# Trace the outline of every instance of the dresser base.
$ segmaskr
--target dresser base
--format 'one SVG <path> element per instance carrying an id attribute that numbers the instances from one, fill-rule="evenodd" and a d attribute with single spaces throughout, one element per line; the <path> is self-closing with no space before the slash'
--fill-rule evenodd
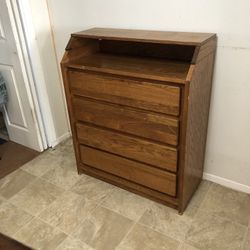
<path id="1" fill-rule="evenodd" d="M 168 206 L 178 210 L 178 199 L 174 197 L 169 196 L 160 192 L 158 192 L 148 188 L 129 181 L 114 175 L 105 172 L 86 165 L 80 163 L 79 174 L 85 174 L 101 180 L 121 188 L 134 193 L 152 200 L 157 202 Z M 181 211 L 178 212 L 181 213 Z"/>

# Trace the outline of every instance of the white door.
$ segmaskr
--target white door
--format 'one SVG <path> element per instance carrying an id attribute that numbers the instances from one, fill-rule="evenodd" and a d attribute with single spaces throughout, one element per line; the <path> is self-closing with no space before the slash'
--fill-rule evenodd
<path id="1" fill-rule="evenodd" d="M 4 116 L 10 140 L 41 152 L 44 147 L 41 136 L 34 107 L 33 97 L 32 97 L 28 80 L 26 67 L 23 58 L 23 51 L 20 42 L 20 35 L 17 30 L 16 21 L 13 14 L 10 0 L 0 0 L 0 71 L 6 81 L 9 99 L 8 103 L 4 111 Z"/>

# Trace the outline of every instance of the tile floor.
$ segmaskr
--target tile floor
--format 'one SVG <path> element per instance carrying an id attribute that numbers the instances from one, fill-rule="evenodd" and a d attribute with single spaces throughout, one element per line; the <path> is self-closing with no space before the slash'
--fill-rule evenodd
<path id="1" fill-rule="evenodd" d="M 85 175 L 77 175 L 72 145 L 70 139 L 53 150 L 47 151 L 11 174 L 0 180 L 0 232 L 36 249 L 52 250 L 82 250 L 98 249 L 107 250 L 128 250 L 132 249 L 145 250 L 204 250 L 230 250 L 250 250 L 250 195 L 231 190 L 207 181 L 203 181 L 184 214 L 181 216 L 174 210 Z"/>

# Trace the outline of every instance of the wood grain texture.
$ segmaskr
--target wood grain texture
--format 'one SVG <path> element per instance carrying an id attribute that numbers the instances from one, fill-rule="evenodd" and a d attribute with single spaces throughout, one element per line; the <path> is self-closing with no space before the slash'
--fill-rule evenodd
<path id="1" fill-rule="evenodd" d="M 179 113 L 180 89 L 177 87 L 160 84 L 153 84 L 147 81 L 139 81 L 123 78 L 114 77 L 109 75 L 100 75 L 91 73 L 74 71 L 69 71 L 69 75 L 71 91 L 73 94 L 114 103 L 138 108 L 177 116 Z"/>
<path id="2" fill-rule="evenodd" d="M 86 145 L 109 152 L 125 157 L 149 164 L 170 171 L 175 172 L 177 168 L 177 150 L 173 148 L 166 146 L 154 143 L 144 140 L 125 135 L 111 131 L 98 128 L 82 124 L 77 124 L 77 134 L 79 142 Z"/>
<path id="3" fill-rule="evenodd" d="M 202 178 L 204 158 L 213 66 L 216 44 L 216 34 L 210 34 L 146 31 L 103 29 L 94 29 L 72 35 L 61 64 L 77 162 L 78 172 L 90 175 L 177 209 L 182 214 Z"/>
<path id="4" fill-rule="evenodd" d="M 189 68 L 189 64 L 185 62 L 181 62 L 175 61 L 151 58 L 145 59 L 140 57 L 120 55 L 109 54 L 103 53 L 97 53 L 87 56 L 81 57 L 77 60 L 72 61 L 68 66 L 72 68 L 113 74 L 125 76 L 136 77 L 147 79 L 172 82 L 175 83 L 180 83 L 185 84 L 186 76 Z"/>
<path id="5" fill-rule="evenodd" d="M 106 53 L 118 55 L 126 55 L 138 57 L 139 56 L 145 58 L 145 57 L 158 58 L 177 61 L 182 62 L 191 62 L 196 47 L 188 45 L 164 44 L 146 43 L 136 42 L 124 41 L 104 40 L 100 40 L 99 44 L 101 53 Z"/>
<path id="6" fill-rule="evenodd" d="M 131 181 L 161 192 L 174 196 L 176 195 L 176 175 L 162 170 L 153 168 L 150 166 L 140 163 L 132 161 L 127 159 L 85 146 L 80 146 L 81 155 L 82 163 L 107 172 Z"/>
<path id="7" fill-rule="evenodd" d="M 183 169 L 182 194 L 182 201 L 180 205 L 179 211 L 183 212 L 193 194 L 197 188 L 202 178 L 207 134 L 208 118 L 212 82 L 213 68 L 215 53 L 215 47 L 216 43 L 215 42 L 213 52 L 209 54 L 197 63 L 195 66 L 189 89 L 189 93 L 186 102 L 187 107 L 186 114 L 186 120 L 185 147 L 182 153 L 184 153 L 184 159 L 185 165 Z"/>
<path id="8" fill-rule="evenodd" d="M 64 86 L 64 90 L 66 98 L 67 106 L 69 117 L 71 127 L 73 143 L 75 153 L 78 172 L 79 172 L 80 166 L 80 156 L 75 126 L 75 119 L 71 100 L 70 85 L 70 84 L 68 76 L 68 69 L 67 65 L 70 61 L 75 60 L 79 57 L 90 54 L 96 52 L 97 49 L 98 51 L 98 42 L 87 39 L 84 39 L 84 41 L 82 41 L 76 38 L 71 38 L 66 48 L 63 58 L 61 62 L 61 69 Z"/>
<path id="9" fill-rule="evenodd" d="M 178 199 L 178 198 L 170 196 L 166 194 L 138 184 L 134 182 L 132 182 L 120 177 L 95 168 L 89 166 L 84 164 L 81 164 L 80 172 L 90 175 L 94 177 L 112 184 L 132 192 L 143 196 L 153 200 L 177 209 Z"/>
<path id="10" fill-rule="evenodd" d="M 210 39 L 207 43 L 202 46 L 197 46 L 193 55 L 192 62 L 193 64 L 197 63 L 205 57 L 214 52 L 217 43 L 217 39 Z"/>
<path id="11" fill-rule="evenodd" d="M 93 28 L 91 29 L 71 34 L 74 37 L 93 38 L 100 39 L 119 40 L 123 41 L 146 42 L 160 43 L 164 44 L 195 45 L 200 45 L 204 43 L 216 35 L 212 33 L 176 32 L 159 31 L 139 30 L 118 29 L 102 28 Z"/>
<path id="12" fill-rule="evenodd" d="M 99 51 L 99 43 L 97 40 L 87 39 L 83 39 L 71 38 L 67 45 L 66 50 L 66 52 L 62 60 L 62 64 L 65 64 L 72 61 L 72 60 L 76 60 L 84 56 L 86 56 L 94 53 Z"/>
<path id="13" fill-rule="evenodd" d="M 127 133 L 167 144 L 176 146 L 178 143 L 179 126 L 179 122 L 177 119 L 171 118 L 161 115 L 139 110 L 126 108 L 122 106 L 113 104 L 103 103 L 83 98 L 76 97 L 72 99 L 72 103 L 75 116 L 77 120 L 89 123 Z"/>

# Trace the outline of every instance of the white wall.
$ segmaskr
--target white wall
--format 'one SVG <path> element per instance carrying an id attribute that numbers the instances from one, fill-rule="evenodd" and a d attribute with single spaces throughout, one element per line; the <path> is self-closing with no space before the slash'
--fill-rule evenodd
<path id="1" fill-rule="evenodd" d="M 99 0 L 76 0 L 72 1 L 64 0 L 59 1 L 49 0 L 49 3 L 55 35 L 56 48 L 58 53 L 58 60 L 62 57 L 65 47 L 71 33 L 96 26 L 103 27 L 134 28 L 160 30 L 215 32 L 218 36 L 218 47 L 211 106 L 205 167 L 205 177 L 224 184 L 250 192 L 250 72 L 250 0 L 240 0 L 236 2 L 232 0 L 174 0 L 111 0 L 107 1 Z"/>
<path id="2" fill-rule="evenodd" d="M 48 9 L 46 1 L 42 0 L 29 0 L 30 7 L 31 13 L 33 17 L 33 22 L 34 30 L 36 38 L 36 44 L 38 48 L 41 65 L 41 68 L 39 72 L 39 75 L 36 80 L 36 85 L 42 84 L 42 81 L 44 81 L 47 94 L 47 98 L 49 103 L 43 103 L 46 102 L 46 98 L 42 97 L 42 93 L 37 93 L 40 98 L 41 105 L 48 107 L 51 111 L 49 112 L 42 110 L 44 117 L 44 121 L 47 122 L 47 135 L 49 138 L 49 142 L 50 146 L 54 146 L 69 136 L 70 134 L 69 130 L 67 113 L 65 103 L 64 94 L 60 77 L 59 66 L 57 61 L 56 52 L 54 47 L 51 27 Z M 47 119 L 50 114 L 51 120 Z M 38 92 L 39 90 L 39 86 L 37 86 Z"/>

